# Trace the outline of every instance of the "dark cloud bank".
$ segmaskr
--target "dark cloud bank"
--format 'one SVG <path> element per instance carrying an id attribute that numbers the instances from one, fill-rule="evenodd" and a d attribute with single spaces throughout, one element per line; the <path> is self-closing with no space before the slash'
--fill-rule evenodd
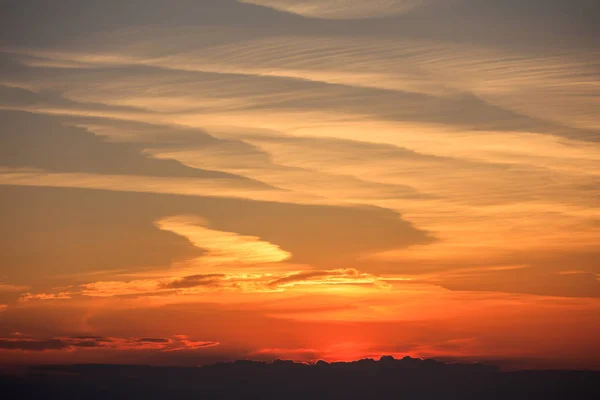
<path id="1" fill-rule="evenodd" d="M 479 364 L 447 364 L 432 360 L 413 359 L 408 357 L 398 361 L 388 356 L 378 360 L 366 359 L 350 363 L 327 363 L 320 361 L 315 366 L 278 360 L 272 363 L 247 361 L 224 363 L 199 368 L 99 365 L 87 365 L 32 367 L 13 373 L 0 374 L 0 387 L 4 393 L 13 393 L 13 398 L 44 399 L 225 399 L 542 399 L 596 399 L 600 393 L 600 372 L 582 371 L 535 371 L 501 372 L 495 367 Z"/>

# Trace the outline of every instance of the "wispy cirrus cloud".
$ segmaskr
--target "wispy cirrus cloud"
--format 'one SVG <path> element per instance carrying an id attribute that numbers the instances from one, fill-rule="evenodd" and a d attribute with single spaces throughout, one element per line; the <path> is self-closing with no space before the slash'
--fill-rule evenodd
<path id="1" fill-rule="evenodd" d="M 307 17 L 327 19 L 360 19 L 378 17 L 386 17 L 406 13 L 426 3 L 428 0 L 374 0 L 366 2 L 359 0 L 238 0 L 239 2 L 263 6 Z"/>
<path id="2" fill-rule="evenodd" d="M 278 246 L 255 237 L 239 235 L 234 233 L 212 230 L 206 227 L 206 221 L 194 216 L 174 216 L 157 221 L 156 225 L 163 230 L 171 231 L 185 237 L 198 247 L 207 251 L 203 258 L 208 263 L 235 263 L 256 264 L 285 261 L 292 255 Z"/>
<path id="3" fill-rule="evenodd" d="M 379 281 L 379 278 L 371 274 L 366 273 L 362 273 L 355 269 L 339 269 L 341 270 L 308 271 L 289 274 L 271 281 L 268 285 L 275 287 L 292 287 L 298 285 L 360 285 L 365 284 L 369 285 L 378 284 L 385 285 L 385 283 Z"/>
<path id="4" fill-rule="evenodd" d="M 17 285 L 4 283 L 0 282 L 0 292 L 21 292 L 29 289 L 29 286 L 23 285 Z"/>
<path id="5" fill-rule="evenodd" d="M 28 293 L 24 293 L 20 298 L 21 301 L 40 300 L 60 300 L 71 299 L 71 292 L 59 292 L 57 293 L 40 293 L 36 294 Z"/>

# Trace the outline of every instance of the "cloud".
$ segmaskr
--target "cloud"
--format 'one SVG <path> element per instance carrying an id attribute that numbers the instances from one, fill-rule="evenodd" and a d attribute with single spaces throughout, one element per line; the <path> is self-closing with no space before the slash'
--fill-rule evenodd
<path id="1" fill-rule="evenodd" d="M 309 271 L 290 274 L 276 279 L 269 282 L 269 286 L 282 287 L 292 287 L 298 285 L 361 285 L 365 284 L 382 285 L 386 285 L 382 282 L 380 282 L 378 277 L 367 273 L 361 273 L 355 269 L 341 269 L 339 270 Z"/>
<path id="2" fill-rule="evenodd" d="M 362 273 L 355 269 L 340 269 L 338 270 L 318 270 L 287 272 L 260 272 L 250 273 L 243 271 L 224 274 L 210 274 L 175 277 L 167 276 L 173 273 L 168 270 L 161 273 L 155 271 L 154 275 L 161 275 L 165 277 L 124 281 L 100 281 L 82 284 L 74 287 L 71 292 L 27 294 L 21 297 L 21 301 L 40 300 L 70 299 L 74 296 L 101 297 L 113 297 L 130 296 L 137 297 L 205 294 L 209 292 L 227 292 L 254 293 L 292 290 L 297 287 L 314 287 L 310 290 L 318 291 L 320 285 L 325 292 L 332 287 L 344 285 L 364 285 L 379 288 L 389 287 L 388 283 L 383 279 L 368 273 Z"/>
<path id="3" fill-rule="evenodd" d="M 306 35 L 293 35 L 278 37 L 250 37 L 245 33 L 238 33 L 221 44 L 206 46 L 206 30 L 178 32 L 175 28 L 162 31 L 155 48 L 164 48 L 163 53 L 143 45 L 149 35 L 157 36 L 155 30 L 143 35 L 137 30 L 122 39 L 127 45 L 127 54 L 117 45 L 86 54 L 79 49 L 43 53 L 38 56 L 54 59 L 87 63 L 97 67 L 116 66 L 151 66 L 171 70 L 225 74 L 225 82 L 218 78 L 214 82 L 219 88 L 220 95 L 211 95 L 206 80 L 198 86 L 190 79 L 195 91 L 205 88 L 199 104 L 208 96 L 217 103 L 201 118 L 204 125 L 221 121 L 246 105 L 252 107 L 266 102 L 271 105 L 271 118 L 253 121 L 264 125 L 272 123 L 277 105 L 273 96 L 259 96 L 248 92 L 248 84 L 242 84 L 236 75 L 243 74 L 253 77 L 284 77 L 358 87 L 377 88 L 400 92 L 431 94 L 433 98 L 405 97 L 401 108 L 396 108 L 396 117 L 426 122 L 441 121 L 471 123 L 478 127 L 519 126 L 522 132 L 543 130 L 549 133 L 573 137 L 595 138 L 598 120 L 581 98 L 592 103 L 597 103 L 594 61 L 595 55 L 581 49 L 537 54 L 512 46 L 490 46 L 469 44 L 445 38 L 406 38 L 402 35 L 395 36 L 361 35 L 351 38 L 326 33 L 316 39 Z M 53 86 L 64 87 L 65 94 L 83 101 L 113 104 L 127 94 L 138 93 L 131 84 L 131 78 L 109 87 L 95 82 L 101 79 L 101 74 L 88 84 L 95 90 L 74 89 L 69 77 L 61 76 Z M 176 99 L 193 95 L 179 80 L 166 78 L 157 84 L 175 92 L 160 102 L 167 105 L 177 103 Z M 368 102 L 360 102 L 362 112 L 380 107 L 387 111 L 384 115 L 394 114 L 392 104 L 386 99 L 394 93 L 380 93 L 376 108 Z M 197 46 L 174 49 L 171 43 L 193 36 L 198 37 Z M 163 95 L 158 96 L 134 96 L 160 106 L 154 110 L 169 111 L 156 100 Z M 281 92 L 284 105 L 295 98 Z M 292 88 L 303 85 L 301 81 L 290 84 Z M 336 87 L 321 88 L 336 93 Z M 227 84 L 227 73 L 235 82 Z M 22 77 L 23 82 L 30 82 L 32 77 Z M 252 114 L 242 116 L 248 123 Z M 307 100 L 320 100 L 313 94 Z M 348 101 L 338 101 L 342 105 L 353 104 Z M 286 81 L 273 85 L 275 90 Z M 194 114 L 187 122 L 198 119 Z M 331 97 L 319 99 L 326 103 Z M 236 90 L 238 96 L 230 96 Z"/>
<path id="4" fill-rule="evenodd" d="M 453 290 L 482 291 L 498 291 L 510 293 L 526 293 L 544 296 L 585 297 L 591 297 L 600 298 L 600 283 L 595 272 L 575 271 L 570 271 L 566 274 L 562 271 L 554 272 L 552 266 L 542 265 L 537 267 L 491 271 L 481 271 L 463 275 L 450 275 L 442 279 L 439 283 L 443 287 Z M 599 270 L 597 264 L 595 270 Z"/>
<path id="5" fill-rule="evenodd" d="M 9 350 L 39 351 L 50 350 L 64 350 L 69 348 L 71 346 L 66 342 L 59 339 L 49 339 L 45 340 L 37 339 L 5 338 L 0 338 L 0 349 Z"/>
<path id="6" fill-rule="evenodd" d="M 307 348 L 293 348 L 289 349 L 283 348 L 263 348 L 255 351 L 248 355 L 253 359 L 270 361 L 279 359 L 310 362 L 314 362 L 323 358 L 322 351 L 317 349 Z"/>
<path id="7" fill-rule="evenodd" d="M 378 17 L 386 17 L 406 13 L 426 3 L 426 0 L 372 0 L 367 2 L 359 0 L 237 0 L 243 3 L 245 3 L 268 7 L 278 10 L 313 18 L 334 19 L 358 19 Z"/>
<path id="8" fill-rule="evenodd" d="M 282 191 L 277 189 L 248 188 L 233 181 L 218 181 L 198 179 L 179 178 L 145 177 L 126 175 L 110 175 L 79 173 L 47 173 L 39 170 L 23 169 L 10 169 L 0 168 L 0 185 L 28 186 L 89 189 L 107 190 L 121 192 L 164 194 L 170 194 L 186 196 L 205 196 L 209 193 L 214 197 L 246 198 L 251 200 L 264 201 L 285 200 L 286 198 L 308 203 L 315 200 L 315 196 Z"/>
<path id="9" fill-rule="evenodd" d="M 24 291 L 29 289 L 29 286 L 8 284 L 0 282 L 0 292 L 19 292 Z"/>
<path id="10" fill-rule="evenodd" d="M 156 224 L 160 229 L 173 232 L 185 237 L 198 247 L 205 249 L 206 253 L 203 257 L 206 262 L 255 264 L 285 261 L 291 257 L 290 253 L 271 243 L 264 241 L 257 237 L 239 235 L 233 232 L 224 232 L 206 228 L 206 221 L 194 216 L 174 216 L 157 221 Z"/>
<path id="11" fill-rule="evenodd" d="M 18 281 L 25 281 L 32 285 L 45 285 L 49 276 L 56 276 L 87 272 L 100 272 L 110 270 L 162 267 L 170 263 L 199 256 L 203 252 L 178 235 L 156 229 L 152 223 L 160 214 L 158 205 L 151 211 L 134 200 L 123 197 L 103 196 L 101 192 L 72 192 L 67 189 L 30 188 L 10 186 L 0 186 L 0 205 L 3 210 L 4 223 L 0 228 L 2 263 L 12 265 L 1 273 Z M 44 235 L 50 228 L 56 240 L 52 240 Z"/>
<path id="12" fill-rule="evenodd" d="M 189 167 L 175 160 L 157 159 L 145 153 L 143 145 L 129 142 L 112 142 L 85 129 L 66 125 L 58 118 L 27 113 L 0 110 L 0 117 L 10 119 L 11 123 L 0 131 L 0 166 L 11 168 L 32 168 L 54 173 L 86 173 L 112 176 L 116 175 L 189 178 L 198 179 L 235 180 L 245 183 L 248 187 L 265 188 L 265 186 L 241 177 L 216 171 L 205 170 Z M 195 134 L 209 136 L 200 132 Z"/>
<path id="13" fill-rule="evenodd" d="M 432 241 L 427 234 L 403 220 L 395 211 L 375 207 L 303 205 L 198 196 L 175 196 L 95 190 L 9 186 L 0 186 L 0 205 L 5 212 L 4 223 L 0 225 L 0 251 L 4 263 L 15 267 L 2 272 L 9 282 L 26 282 L 47 287 L 48 277 L 115 271 L 131 272 L 164 270 L 171 264 L 199 260 L 210 250 L 212 255 L 204 261 L 237 260 L 238 266 L 247 265 L 251 261 L 272 263 L 282 261 L 310 265 L 323 269 L 335 269 L 338 265 L 355 260 L 360 255 Z M 175 215 L 186 215 L 206 221 L 208 228 L 191 220 L 166 222 Z M 40 233 L 49 230 L 60 240 L 51 241 Z M 196 237 L 196 245 L 177 231 Z M 158 229 L 154 222 L 163 220 L 166 230 Z M 101 280 L 115 280 L 113 273 L 110 278 Z M 200 272 L 192 272 L 185 275 L 196 275 Z M 29 251 L 33 245 L 38 251 Z M 47 267 L 40 271 L 39 264 Z"/>
<path id="14" fill-rule="evenodd" d="M 170 341 L 169 339 L 161 338 L 138 338 L 140 339 L 135 339 L 136 342 L 141 343 L 170 343 Z"/>
<path id="15" fill-rule="evenodd" d="M 35 294 L 29 293 L 25 293 L 20 297 L 20 301 L 41 300 L 58 300 L 71 299 L 71 293 L 67 292 L 61 292 L 57 293 L 41 293 Z"/>
<path id="16" fill-rule="evenodd" d="M 0 275 L 3 281 L 30 287 L 1 289 L 2 336 L 14 330 L 37 333 L 24 346 L 67 346 L 65 360 L 91 360 L 79 354 L 109 347 L 164 352 L 214 346 L 213 338 L 237 345 L 234 354 L 249 354 L 253 348 L 287 352 L 320 349 L 341 338 L 352 343 L 328 354 L 348 358 L 385 342 L 409 350 L 437 353 L 481 352 L 555 354 L 553 347 L 582 359 L 597 346 L 587 328 L 597 325 L 598 267 L 600 171 L 597 24 L 590 24 L 593 1 L 519 1 L 267 0 L 173 1 L 56 2 L 41 13 L 21 3 L 1 8 L 6 21 L 0 63 L 0 158 Z M 115 337 L 58 337 L 54 326 L 106 334 L 105 327 L 118 330 Z M 430 324 L 439 338 L 428 340 L 414 327 L 389 323 L 398 320 Z M 486 338 L 474 348 L 453 340 L 472 335 Z M 168 336 L 185 331 L 203 333 L 199 338 Z M 164 355 L 151 360 L 184 360 L 187 355 Z M 512 335 L 502 335 L 508 325 L 518 327 Z"/>
<path id="17" fill-rule="evenodd" d="M 155 279 L 143 279 L 124 281 L 100 281 L 82 284 L 73 290 L 69 295 L 79 295 L 91 297 L 149 296 L 197 294 L 212 291 L 237 291 L 244 290 L 251 291 L 260 289 L 260 284 L 253 285 L 257 279 L 254 274 L 249 277 L 246 273 L 240 276 L 221 274 L 197 275 L 179 277 L 167 277 Z M 52 296 L 52 294 L 41 294 L 40 297 Z M 168 275 L 170 271 L 164 271 L 161 275 Z"/>
<path id="18" fill-rule="evenodd" d="M 218 285 L 219 280 L 227 276 L 223 274 L 208 274 L 206 275 L 197 275 L 187 276 L 173 281 L 168 283 L 163 284 L 163 288 L 174 289 L 182 289 L 191 288 L 199 286 L 208 286 L 216 284 Z"/>
<path id="19" fill-rule="evenodd" d="M 220 344 L 219 342 L 203 341 L 196 341 L 192 340 L 186 335 L 175 335 L 175 337 L 181 346 L 170 349 L 167 351 L 173 351 L 192 350 L 218 346 Z"/>
<path id="20" fill-rule="evenodd" d="M 70 339 L 85 340 L 91 340 L 99 342 L 111 342 L 115 341 L 111 338 L 100 336 L 80 335 L 78 336 L 71 336 Z"/>
<path id="21" fill-rule="evenodd" d="M 82 335 L 78 336 L 47 338 L 48 339 L 28 337 L 23 337 L 22 335 L 15 337 L 6 337 L 0 338 L 0 350 L 45 351 L 73 351 L 79 349 L 100 349 L 120 351 L 143 350 L 150 350 L 164 352 L 188 350 L 194 350 L 217 346 L 221 343 L 208 341 L 196 341 L 190 340 L 186 335 L 177 335 L 171 338 L 159 338 L 151 337 L 133 338 L 111 337 L 89 336 Z"/>
<path id="22" fill-rule="evenodd" d="M 424 72 L 421 58 L 415 58 L 413 53 L 424 53 L 424 58 L 448 51 L 437 43 L 406 41 L 393 58 L 372 54 L 378 64 L 390 64 L 384 71 L 370 72 L 369 59 L 364 59 L 362 53 L 372 46 L 383 47 L 380 42 L 361 41 L 350 43 L 339 38 L 331 38 L 317 42 L 295 37 L 288 40 L 297 41 L 309 58 L 314 53 L 314 63 L 295 65 L 299 62 L 293 53 L 289 54 L 282 42 L 274 39 L 252 41 L 241 47 L 237 53 L 253 59 L 259 54 L 281 53 L 292 61 L 266 59 L 250 63 L 243 57 L 230 60 L 229 46 L 209 48 L 219 65 L 205 65 L 193 54 L 174 54 L 168 65 L 142 59 L 125 61 L 118 75 L 100 62 L 89 72 L 73 71 L 69 74 L 53 72 L 52 88 L 71 101 L 67 105 L 30 92 L 32 105 L 17 105 L 11 92 L 5 101 L 8 107 L 22 108 L 30 111 L 76 115 L 90 113 L 100 116 L 159 123 L 185 120 L 187 124 L 199 120 L 190 114 L 202 113 L 202 125 L 221 125 L 228 120 L 235 124 L 259 124 L 266 128 L 289 123 L 284 112 L 310 115 L 311 119 L 340 120 L 347 114 L 389 121 L 412 121 L 429 124 L 440 124 L 472 130 L 487 130 L 511 129 L 526 132 L 534 131 L 573 136 L 580 135 L 593 136 L 593 132 L 575 128 L 566 123 L 548 121 L 546 115 L 534 116 L 489 100 L 479 89 L 490 88 L 475 82 L 477 89 L 466 86 L 460 70 L 448 54 L 446 60 L 456 71 L 457 76 L 452 87 L 440 74 L 447 70 L 442 60 L 437 60 Z M 473 63 L 485 66 L 494 62 L 492 50 L 460 47 L 455 51 L 478 57 Z M 482 75 L 482 79 L 490 79 L 496 86 L 500 78 L 507 87 L 496 92 L 509 94 L 520 89 L 510 82 L 515 76 L 499 77 Z M 46 81 L 24 73 L 18 81 L 43 88 L 48 85 Z M 590 73 L 585 63 L 581 63 L 571 79 L 586 82 Z M 156 93 L 139 93 L 133 80 L 146 82 L 156 88 Z M 570 56 L 555 59 L 559 69 L 569 70 Z M 348 59 L 341 67 L 329 54 L 343 52 Z M 524 74 L 528 68 L 536 68 L 539 61 L 522 58 Z M 547 79 L 563 79 L 551 70 L 545 74 Z M 128 107 L 135 107 L 139 114 L 122 115 Z M 256 113 L 269 113 L 269 119 L 256 119 Z M 582 88 L 572 82 L 560 82 L 561 87 L 569 83 L 580 92 Z M 103 85 L 108 75 L 114 83 L 109 86 Z M 94 107 L 114 107 L 101 113 Z M 464 68 L 472 68 L 481 75 L 480 70 L 467 63 Z M 519 62 L 511 61 L 513 68 L 519 68 Z M 274 62 L 279 66 L 274 70 L 271 66 Z M 495 57 L 513 58 L 502 54 Z M 547 85 L 558 85 L 549 81 Z"/>
<path id="23" fill-rule="evenodd" d="M 101 281 L 83 284 L 81 286 L 81 294 L 85 296 L 98 297 L 126 296 L 133 295 L 154 294 L 159 287 L 159 282 L 155 280 L 135 280 L 133 281 Z"/>

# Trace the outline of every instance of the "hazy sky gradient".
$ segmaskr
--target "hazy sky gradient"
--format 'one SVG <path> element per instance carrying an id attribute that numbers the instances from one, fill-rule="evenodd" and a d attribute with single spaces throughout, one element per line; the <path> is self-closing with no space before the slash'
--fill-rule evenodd
<path id="1" fill-rule="evenodd" d="M 78 1 L 0 0 L 0 119 L 0 356 L 8 362 L 97 362 L 193 364 L 240 358 L 313 360 L 344 360 L 386 354 L 501 361 L 508 366 L 600 368 L 600 199 L 600 3 L 594 0 L 326 0 Z"/>

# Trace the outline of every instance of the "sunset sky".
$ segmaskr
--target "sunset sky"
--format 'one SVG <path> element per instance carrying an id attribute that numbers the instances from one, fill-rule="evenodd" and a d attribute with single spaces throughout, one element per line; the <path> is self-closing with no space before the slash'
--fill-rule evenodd
<path id="1" fill-rule="evenodd" d="M 0 363 L 135 363 L 195 365 L 238 359 L 349 360 L 384 355 L 489 361 L 511 368 L 600 368 L 600 1 L 591 0 L 1 0 L 0 15 Z"/>

